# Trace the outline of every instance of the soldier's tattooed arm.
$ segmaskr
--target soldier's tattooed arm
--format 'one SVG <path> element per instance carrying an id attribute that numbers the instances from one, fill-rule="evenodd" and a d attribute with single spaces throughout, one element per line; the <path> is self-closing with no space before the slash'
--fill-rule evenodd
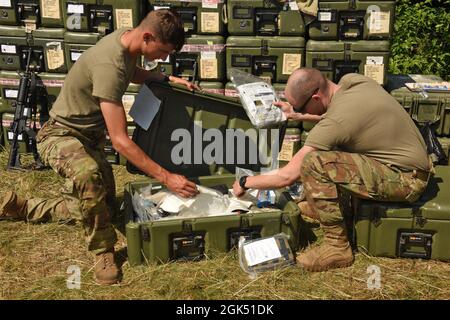
<path id="1" fill-rule="evenodd" d="M 281 169 L 275 170 L 263 175 L 247 177 L 245 187 L 251 189 L 271 189 L 280 188 L 291 185 L 299 180 L 302 162 L 306 154 L 317 150 L 315 147 L 305 146 L 298 151 L 287 165 Z M 239 181 L 235 181 L 233 187 L 233 191 L 236 196 L 241 196 L 246 192 L 239 186 Z"/>
<path id="2" fill-rule="evenodd" d="M 198 192 L 196 184 L 188 180 L 183 176 L 172 173 L 163 168 L 146 155 L 144 151 L 132 141 L 128 135 L 126 123 L 126 117 L 124 109 L 121 102 L 116 102 L 103 99 L 100 99 L 100 105 L 110 138 L 114 148 L 118 152 L 146 174 L 156 179 L 167 186 L 170 190 L 183 197 L 190 197 L 196 195 Z"/>

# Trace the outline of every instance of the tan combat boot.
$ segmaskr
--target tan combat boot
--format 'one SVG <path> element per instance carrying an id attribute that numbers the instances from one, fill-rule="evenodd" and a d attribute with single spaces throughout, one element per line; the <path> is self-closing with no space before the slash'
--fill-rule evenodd
<path id="1" fill-rule="evenodd" d="M 23 199 L 24 198 L 18 196 L 14 191 L 10 191 L 5 194 L 3 202 L 0 207 L 0 220 L 26 220 L 27 206 L 27 200 Z"/>
<path id="2" fill-rule="evenodd" d="M 298 203 L 298 207 L 299 205 L 301 215 L 317 221 L 320 221 L 319 215 L 314 212 L 309 205 L 307 201 L 302 201 Z"/>
<path id="3" fill-rule="evenodd" d="M 309 271 L 318 272 L 336 268 L 347 267 L 353 264 L 354 258 L 351 247 L 348 241 L 344 224 L 343 222 L 337 225 L 328 225 L 320 224 L 324 232 L 324 238 L 323 243 L 319 246 L 308 249 L 298 255 L 296 260 L 299 265 Z"/>
<path id="4" fill-rule="evenodd" d="M 98 284 L 105 285 L 110 285 L 118 283 L 120 280 L 120 273 L 119 269 L 116 264 L 114 258 L 114 249 L 109 250 L 109 251 L 96 255 L 95 260 L 95 280 Z"/>

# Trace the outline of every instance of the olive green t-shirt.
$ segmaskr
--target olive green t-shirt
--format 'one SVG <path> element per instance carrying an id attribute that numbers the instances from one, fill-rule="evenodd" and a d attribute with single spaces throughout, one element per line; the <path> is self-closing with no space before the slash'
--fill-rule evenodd
<path id="1" fill-rule="evenodd" d="M 323 116 L 320 122 L 312 129 L 304 144 L 322 150 L 338 150 L 365 155 L 385 164 L 395 165 L 401 169 L 408 170 L 418 169 L 429 170 L 429 162 L 425 143 L 418 129 L 404 108 L 375 81 L 359 74 L 348 74 L 343 77 L 339 83 L 341 87 L 334 95 L 327 111 Z"/>
<path id="2" fill-rule="evenodd" d="M 50 116 L 64 125 L 78 130 L 83 133 L 104 131 L 105 124 L 100 107 L 99 98 L 105 99 L 117 102 L 122 102 L 122 97 L 132 78 L 135 72 L 136 66 L 136 59 L 133 59 L 121 42 L 121 37 L 128 29 L 122 28 L 106 36 L 102 39 L 94 46 L 90 48 L 82 54 L 70 70 L 65 79 L 64 84 L 60 93 L 50 112 Z"/>

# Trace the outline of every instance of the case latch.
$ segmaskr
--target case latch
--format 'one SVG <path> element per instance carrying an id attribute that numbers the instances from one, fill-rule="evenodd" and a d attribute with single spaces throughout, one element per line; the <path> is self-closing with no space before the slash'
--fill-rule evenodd
<path id="1" fill-rule="evenodd" d="M 276 80 L 276 57 L 272 56 L 264 57 L 254 57 L 252 73 L 257 76 L 268 76 L 268 74 L 274 83 Z"/>
<path id="2" fill-rule="evenodd" d="M 430 259 L 432 250 L 432 234 L 420 232 L 407 231 L 399 232 L 397 243 L 397 254 L 399 257 L 412 258 Z"/>
<path id="3" fill-rule="evenodd" d="M 190 233 L 186 233 L 175 235 L 171 237 L 171 248 L 172 250 L 171 255 L 171 259 L 175 260 L 188 261 L 193 261 L 202 259 L 204 257 L 205 245 L 204 233 L 196 232 L 192 232 Z"/>
<path id="4" fill-rule="evenodd" d="M 45 61 L 44 56 L 43 49 L 39 47 L 33 47 L 32 50 L 32 55 L 31 59 L 33 68 L 34 67 L 35 72 L 41 72 L 45 70 Z M 27 55 L 28 47 L 22 46 L 24 47 L 20 47 L 20 61 L 21 69 L 24 70 L 26 69 L 27 59 Z"/>
<path id="5" fill-rule="evenodd" d="M 354 11 L 350 12 L 340 12 L 339 17 L 339 40 L 361 40 L 363 37 L 364 27 L 364 23 L 365 11 Z"/>
<path id="6" fill-rule="evenodd" d="M 351 61 L 335 61 L 335 72 L 334 83 L 338 83 L 342 77 L 346 74 L 351 73 L 359 73 L 359 69 L 360 61 L 353 60 Z"/>
<path id="7" fill-rule="evenodd" d="M 112 6 L 91 6 L 89 12 L 90 12 L 89 17 L 89 30 L 92 32 L 96 32 L 100 34 L 104 35 L 108 34 L 113 31 L 113 21 Z"/>
<path id="8" fill-rule="evenodd" d="M 256 9 L 255 16 L 255 21 L 256 33 L 259 35 L 274 35 L 278 34 L 278 28 L 279 10 L 271 8 L 273 9 Z"/>
<path id="9" fill-rule="evenodd" d="M 35 21 L 36 27 L 36 28 L 40 26 L 40 7 L 38 3 L 26 2 L 19 1 L 16 5 L 17 15 L 17 22 L 20 23 L 25 23 L 26 19 L 28 21 Z"/>
<path id="10" fill-rule="evenodd" d="M 181 78 L 185 79 L 189 81 L 194 81 L 197 69 L 197 55 L 189 54 L 181 54 L 175 56 L 175 66 L 174 75 Z"/>
<path id="11" fill-rule="evenodd" d="M 174 7 L 179 14 L 181 18 L 183 24 L 184 30 L 186 35 L 189 35 L 197 33 L 197 9 L 195 8 L 178 7 Z"/>

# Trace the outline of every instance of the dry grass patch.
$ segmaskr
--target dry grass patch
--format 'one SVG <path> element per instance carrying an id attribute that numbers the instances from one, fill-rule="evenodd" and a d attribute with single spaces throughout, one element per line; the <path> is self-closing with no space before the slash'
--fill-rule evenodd
<path id="1" fill-rule="evenodd" d="M 124 279 L 121 284 L 109 287 L 97 286 L 93 280 L 93 257 L 86 251 L 81 228 L 77 226 L 53 223 L 32 225 L 21 222 L 0 221 L 0 299 L 257 299 L 277 299 L 281 300 L 296 299 L 447 299 L 450 295 L 450 264 L 442 262 L 401 259 L 376 258 L 358 253 L 353 267 L 321 273 L 309 273 L 295 267 L 265 273 L 252 280 L 240 269 L 235 252 L 223 254 L 197 262 L 184 263 L 152 264 L 132 268 L 126 261 L 126 240 L 120 233 L 117 247 L 123 264 Z M 13 172 L 5 171 L 7 152 L 0 152 L 0 198 L 9 190 L 14 190 L 23 196 L 46 197 L 57 196 L 62 180 L 53 171 Z M 81 290 L 69 290 L 66 285 L 67 269 L 71 265 L 78 265 L 82 270 Z M 119 202 L 122 197 L 125 183 L 143 178 L 126 173 L 125 167 L 115 166 L 114 171 L 116 178 Z M 371 290 L 367 289 L 367 268 L 372 264 L 381 268 L 381 290 Z M 120 216 L 115 219 L 117 225 L 123 224 Z"/>

